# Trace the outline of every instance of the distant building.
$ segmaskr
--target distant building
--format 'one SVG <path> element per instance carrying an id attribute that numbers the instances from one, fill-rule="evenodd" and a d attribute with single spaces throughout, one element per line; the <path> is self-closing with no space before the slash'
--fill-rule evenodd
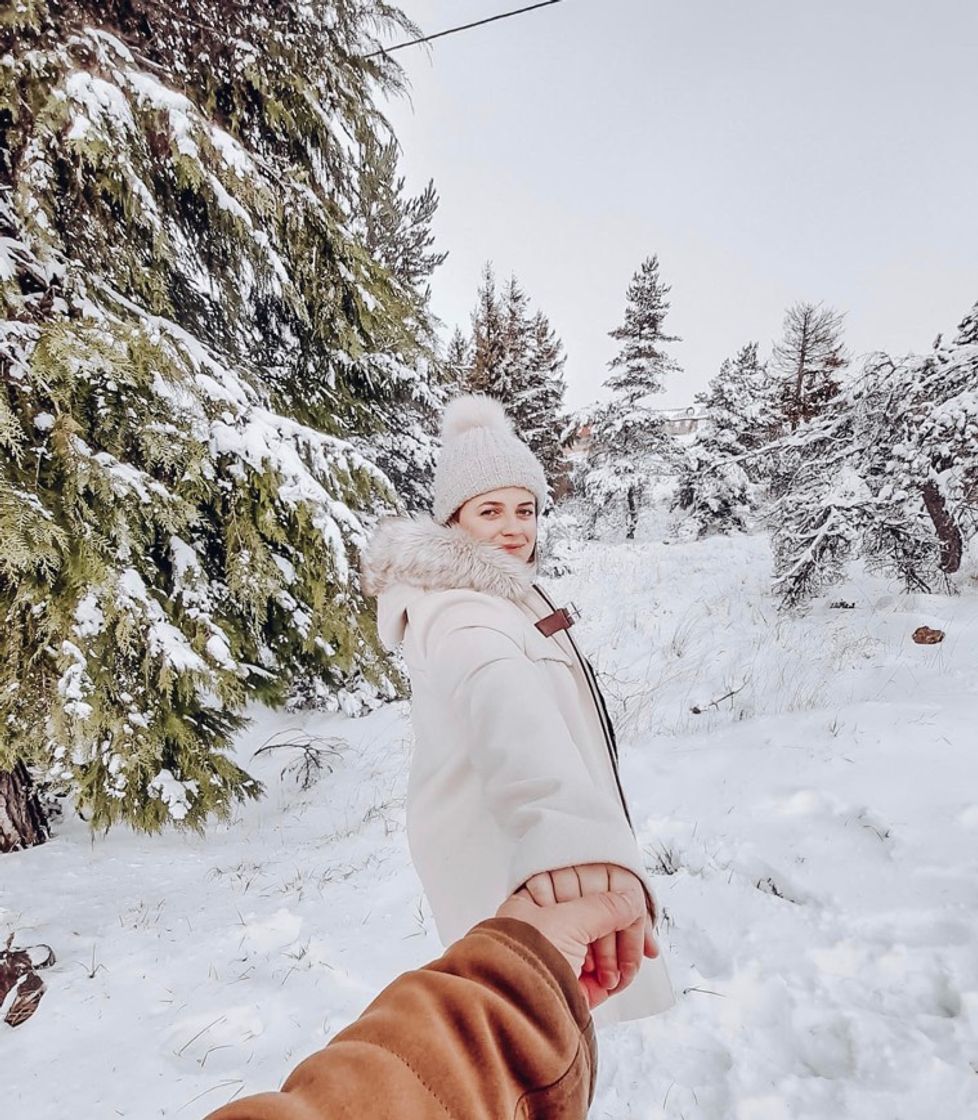
<path id="1" fill-rule="evenodd" d="M 666 429 L 670 435 L 679 436 L 693 434 L 707 417 L 704 409 L 700 406 L 689 406 L 685 408 L 657 410 L 658 414 L 662 417 Z"/>
<path id="2" fill-rule="evenodd" d="M 701 406 L 689 406 L 684 408 L 654 410 L 656 414 L 662 418 L 666 431 L 673 436 L 684 436 L 693 434 L 707 418 L 706 410 Z M 582 420 L 573 436 L 566 446 L 567 457 L 572 460 L 588 457 L 592 440 L 592 426 L 588 420 Z"/>

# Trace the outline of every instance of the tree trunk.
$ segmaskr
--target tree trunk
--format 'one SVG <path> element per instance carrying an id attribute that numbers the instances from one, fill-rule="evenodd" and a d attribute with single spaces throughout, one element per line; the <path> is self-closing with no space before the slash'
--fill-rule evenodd
<path id="1" fill-rule="evenodd" d="M 798 362 L 795 378 L 793 408 L 789 413 L 789 424 L 792 431 L 796 430 L 804 416 L 804 377 L 808 354 L 809 344 L 809 328 L 808 315 L 806 314 L 801 330 L 801 337 L 799 341 Z"/>
<path id="2" fill-rule="evenodd" d="M 43 809 L 34 789 L 29 773 L 23 762 L 17 762 L 11 771 L 0 771 L 0 853 L 10 852 L 43 843 L 49 837 L 49 826 Z"/>
<path id="3" fill-rule="evenodd" d="M 933 523 L 941 546 L 941 557 L 940 566 L 942 571 L 949 574 L 959 571 L 963 553 L 963 544 L 961 532 L 949 513 L 943 496 L 934 481 L 928 481 L 921 488 L 924 504 Z"/>
<path id="4" fill-rule="evenodd" d="M 799 360 L 794 387 L 793 398 L 788 414 L 789 424 L 792 431 L 796 430 L 803 415 L 803 397 L 804 387 L 803 383 L 804 371 L 804 352 L 799 358 Z"/>
<path id="5" fill-rule="evenodd" d="M 630 487 L 627 492 L 627 499 L 628 511 L 626 533 L 626 539 L 630 540 L 634 539 L 637 524 L 638 512 L 635 491 L 635 487 Z"/>

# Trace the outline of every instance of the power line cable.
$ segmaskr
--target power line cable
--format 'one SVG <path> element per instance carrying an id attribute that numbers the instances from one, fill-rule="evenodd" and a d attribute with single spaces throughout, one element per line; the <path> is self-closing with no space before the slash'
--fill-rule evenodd
<path id="1" fill-rule="evenodd" d="M 537 3 L 515 10 L 503 13 L 416 39 L 377 50 L 368 54 L 361 56 L 366 59 L 389 54 L 394 51 L 432 41 L 439 38 L 454 34 L 531 11 L 560 2 L 562 0 L 543 0 L 543 2 Z"/>

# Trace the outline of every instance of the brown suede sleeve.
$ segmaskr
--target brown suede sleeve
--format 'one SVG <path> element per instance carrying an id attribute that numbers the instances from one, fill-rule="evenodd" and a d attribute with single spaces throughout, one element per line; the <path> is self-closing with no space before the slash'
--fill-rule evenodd
<path id="1" fill-rule="evenodd" d="M 593 1092 L 596 1067 L 594 1032 L 584 994 L 563 957 L 531 925 L 512 919 L 494 919 L 481 923 L 432 964 L 397 978 L 355 1021 L 322 1050 L 300 1063 L 280 1090 L 235 1101 L 212 1113 L 208 1120 L 508 1120 L 531 1120 L 544 1117 L 571 1120 L 585 1117 Z"/>

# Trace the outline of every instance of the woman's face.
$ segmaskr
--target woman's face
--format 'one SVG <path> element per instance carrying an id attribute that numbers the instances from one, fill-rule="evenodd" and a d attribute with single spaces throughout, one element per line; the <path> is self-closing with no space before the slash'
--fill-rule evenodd
<path id="1" fill-rule="evenodd" d="M 471 499 L 461 506 L 456 516 L 457 523 L 473 537 L 493 544 L 528 562 L 535 548 L 537 527 L 535 498 L 531 492 L 521 487 L 507 487 L 486 492 Z"/>

